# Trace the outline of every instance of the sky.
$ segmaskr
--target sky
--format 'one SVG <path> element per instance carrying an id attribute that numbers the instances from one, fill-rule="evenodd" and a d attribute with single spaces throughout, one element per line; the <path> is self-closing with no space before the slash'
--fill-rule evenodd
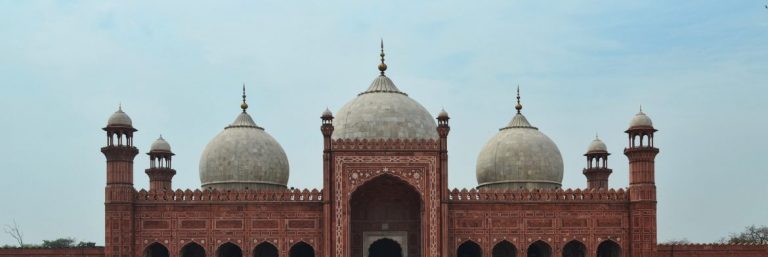
<path id="1" fill-rule="evenodd" d="M 147 188 L 148 147 L 161 133 L 176 152 L 174 188 L 199 188 L 198 161 L 205 144 L 238 116 L 242 83 L 246 84 L 251 117 L 282 145 L 290 161 L 290 187 L 320 189 L 322 174 L 322 139 L 319 116 L 326 107 L 334 112 L 368 87 L 377 74 L 379 39 L 384 39 L 389 76 L 397 86 L 435 115 L 443 108 L 451 115 L 449 142 L 449 186 L 465 189 L 476 186 L 475 161 L 483 145 L 514 116 L 515 88 L 520 85 L 525 117 L 556 143 L 564 158 L 563 188 L 585 188 L 584 153 L 597 132 L 610 150 L 611 188 L 628 187 L 625 128 L 641 104 L 659 131 L 654 141 L 661 151 L 656 160 L 659 241 L 684 238 L 694 242 L 712 242 L 750 225 L 768 225 L 768 173 L 764 151 L 768 126 L 768 12 L 761 1 L 348 1 L 0 1 L 0 214 L 0 224 L 19 223 L 28 244 L 66 236 L 104 244 L 105 159 L 99 150 L 107 140 L 102 128 L 120 103 L 133 120 L 136 144 L 141 154 L 135 158 L 135 188 Z M 16 243 L 6 234 L 0 234 L 0 245 Z"/>

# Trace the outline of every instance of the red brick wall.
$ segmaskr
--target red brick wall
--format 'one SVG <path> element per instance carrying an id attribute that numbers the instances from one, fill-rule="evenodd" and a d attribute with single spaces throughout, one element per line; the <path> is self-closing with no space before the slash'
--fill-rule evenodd
<path id="1" fill-rule="evenodd" d="M 104 257 L 104 247 L 93 247 L 91 248 L 0 248 L 0 257 Z"/>
<path id="2" fill-rule="evenodd" d="M 760 245 L 751 245 L 707 244 L 670 245 L 662 245 L 658 245 L 658 250 L 657 257 L 768 257 L 768 244 Z"/>

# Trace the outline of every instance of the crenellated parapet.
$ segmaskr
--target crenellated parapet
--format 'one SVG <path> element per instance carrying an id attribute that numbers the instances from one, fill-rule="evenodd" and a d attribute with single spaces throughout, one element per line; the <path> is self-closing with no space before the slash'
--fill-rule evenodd
<path id="1" fill-rule="evenodd" d="M 197 189 L 193 191 L 189 189 L 185 190 L 178 189 L 174 191 L 158 190 L 148 190 L 143 189 L 135 193 L 135 199 L 137 203 L 148 202 L 250 202 L 318 202 L 322 201 L 322 191 L 317 189 L 305 189 L 301 190 L 297 189 L 289 190 L 233 190 L 229 191 L 209 190 L 203 190 Z"/>
<path id="2" fill-rule="evenodd" d="M 440 150 L 440 144 L 439 140 L 431 139 L 390 139 L 338 139 L 332 140 L 332 146 L 333 150 L 340 151 L 348 150 L 363 151 L 367 150 L 376 151 L 392 151 L 405 150 L 409 151 L 414 150 L 432 150 L 436 151 Z"/>
<path id="3" fill-rule="evenodd" d="M 551 202 L 590 201 L 617 201 L 621 202 L 628 201 L 629 197 L 625 189 L 621 188 L 617 190 L 600 188 L 600 189 L 539 189 L 530 190 L 524 189 L 507 190 L 483 189 L 454 189 L 449 192 L 449 200 L 455 202 L 495 202 L 499 201 L 518 202 Z"/>

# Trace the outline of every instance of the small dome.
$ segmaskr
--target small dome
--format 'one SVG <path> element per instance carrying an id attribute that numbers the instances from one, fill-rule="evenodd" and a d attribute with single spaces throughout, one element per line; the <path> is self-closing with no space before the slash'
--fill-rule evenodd
<path id="1" fill-rule="evenodd" d="M 323 113 L 322 112 L 321 118 L 332 118 L 333 116 L 332 112 L 331 112 L 327 107 Z"/>
<path id="2" fill-rule="evenodd" d="M 109 117 L 108 121 L 107 126 L 124 126 L 131 127 L 132 125 L 132 121 L 130 117 L 124 112 L 122 110 L 121 105 L 118 110 Z"/>
<path id="3" fill-rule="evenodd" d="M 593 152 L 607 152 L 607 147 L 603 141 L 596 137 L 590 144 L 587 151 L 588 153 Z"/>
<path id="4" fill-rule="evenodd" d="M 518 113 L 509 123 L 507 127 L 502 128 L 497 134 L 486 143 L 479 154 L 476 166 L 476 172 L 478 184 L 478 188 L 503 189 L 521 189 L 560 188 L 563 176 L 563 161 L 559 149 L 551 139 L 530 124 L 522 114 Z"/>
<path id="5" fill-rule="evenodd" d="M 630 128 L 639 127 L 652 127 L 652 121 L 644 112 L 643 114 L 642 110 L 634 116 L 630 123 Z"/>
<path id="6" fill-rule="evenodd" d="M 169 144 L 161 135 L 158 139 L 153 142 L 150 148 L 150 152 L 171 152 L 171 148 Z"/>
<path id="7" fill-rule="evenodd" d="M 341 138 L 348 139 L 437 139 L 438 135 L 436 130 L 437 126 L 435 121 L 431 115 L 423 106 L 400 91 L 388 77 L 380 74 L 371 84 L 369 88 L 341 108 L 333 122 L 335 128 L 332 138 L 337 139 Z"/>
<path id="8" fill-rule="evenodd" d="M 201 184 L 204 189 L 232 190 L 255 189 L 281 189 L 286 188 L 289 176 L 289 165 L 287 157 L 283 149 L 277 141 L 254 122 L 248 113 L 243 111 L 232 124 L 228 126 L 208 143 L 202 154 L 199 165 Z"/>
<path id="9" fill-rule="evenodd" d="M 439 112 L 439 113 L 437 117 L 438 119 L 445 118 L 449 118 L 449 116 L 447 112 L 443 109 Z"/>

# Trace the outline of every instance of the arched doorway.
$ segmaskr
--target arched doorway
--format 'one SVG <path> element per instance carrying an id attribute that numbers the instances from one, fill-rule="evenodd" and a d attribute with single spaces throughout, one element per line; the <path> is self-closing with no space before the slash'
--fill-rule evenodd
<path id="1" fill-rule="evenodd" d="M 289 251 L 289 257 L 315 257 L 315 255 L 313 247 L 308 244 L 304 242 L 299 242 L 295 244 L 294 244 Z"/>
<path id="2" fill-rule="evenodd" d="M 393 240 L 387 238 L 383 238 L 376 241 L 371 244 L 368 250 L 368 257 L 403 257 L 403 253 L 402 248 L 399 243 Z"/>
<path id="3" fill-rule="evenodd" d="M 478 244 L 472 241 L 467 241 L 463 243 L 457 248 L 457 257 L 482 257 L 482 250 Z"/>
<path id="4" fill-rule="evenodd" d="M 182 247 L 182 248 L 180 252 L 180 257 L 204 257 L 206 256 L 204 248 L 197 244 L 197 243 L 192 242 Z"/>
<path id="5" fill-rule="evenodd" d="M 495 257 L 516 257 L 517 250 L 515 246 L 511 243 L 509 241 L 503 240 L 495 245 L 492 251 L 492 256 Z"/>
<path id="6" fill-rule="evenodd" d="M 620 257 L 621 255 L 621 250 L 620 246 L 616 243 L 610 240 L 607 240 L 599 244 L 597 251 L 597 257 Z"/>
<path id="7" fill-rule="evenodd" d="M 586 246 L 582 243 L 576 240 L 573 240 L 566 244 L 563 249 L 563 257 L 586 257 Z"/>
<path id="8" fill-rule="evenodd" d="M 219 257 L 242 257 L 242 251 L 240 247 L 230 242 L 220 245 L 216 251 L 216 256 Z"/>
<path id="9" fill-rule="evenodd" d="M 398 244 L 402 252 L 402 257 L 413 257 L 420 256 L 421 229 L 421 198 L 419 193 L 407 183 L 391 175 L 385 174 L 372 179 L 358 187 L 352 194 L 350 198 L 350 221 L 351 231 L 350 240 L 351 256 L 354 257 L 379 256 L 375 251 L 385 248 L 373 248 L 372 244 L 378 240 L 386 238 L 393 242 Z M 375 252 L 370 252 L 371 248 Z"/>
<path id="10" fill-rule="evenodd" d="M 551 248 L 548 244 L 540 240 L 535 242 L 528 247 L 527 253 L 527 257 L 551 257 L 551 252 L 552 252 Z"/>
<path id="11" fill-rule="evenodd" d="M 169 253 L 166 247 L 163 245 L 159 243 L 153 243 L 145 248 L 144 253 L 144 257 L 169 257 Z"/>
<path id="12" fill-rule="evenodd" d="M 273 245 L 267 242 L 263 242 L 255 247 L 253 251 L 253 257 L 278 257 L 278 249 Z"/>

